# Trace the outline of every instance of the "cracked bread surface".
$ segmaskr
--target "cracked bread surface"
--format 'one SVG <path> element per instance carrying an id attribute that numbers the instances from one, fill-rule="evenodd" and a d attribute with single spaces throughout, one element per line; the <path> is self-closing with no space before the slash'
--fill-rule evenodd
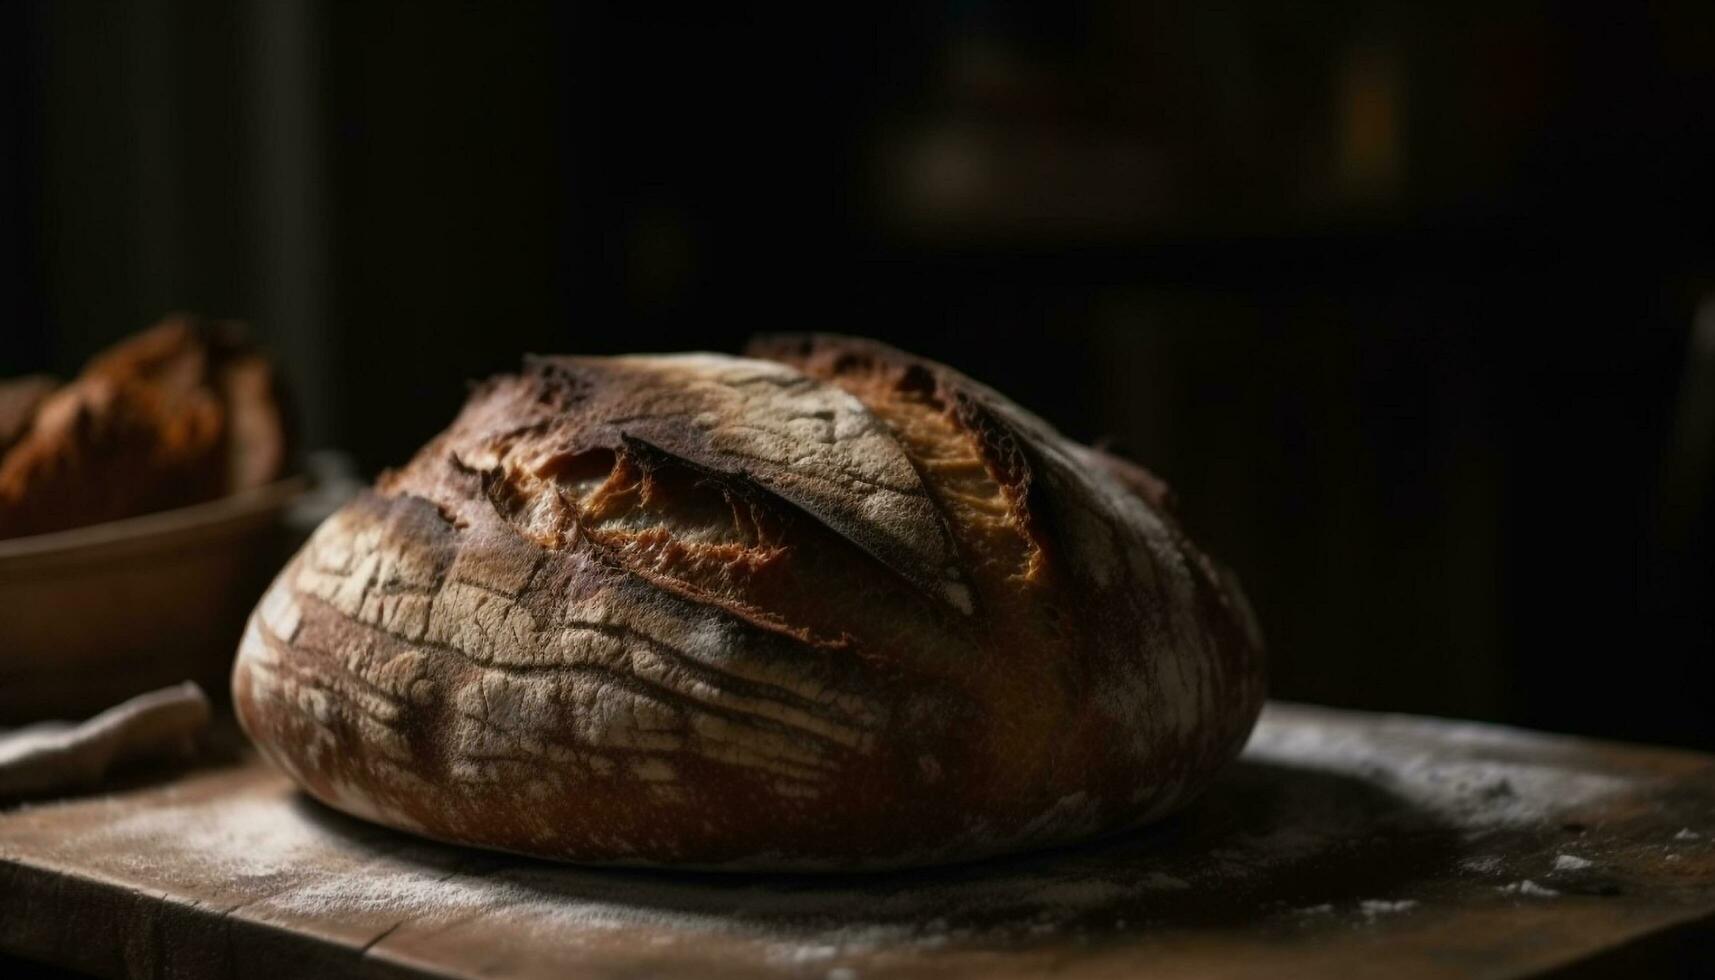
<path id="1" fill-rule="evenodd" d="M 320 527 L 267 592 L 248 624 L 233 677 L 239 719 L 263 753 L 317 798 L 354 815 L 444 840 L 579 862 L 752 870 L 864 869 L 963 860 L 1141 825 L 1184 804 L 1241 748 L 1263 700 L 1262 643 L 1236 583 L 1190 543 L 1166 511 L 1166 489 L 1145 471 L 1069 441 L 1003 397 L 943 366 L 870 342 L 831 336 L 758 341 L 747 358 L 708 354 L 527 360 L 524 371 L 479 385 L 452 426 Z"/>

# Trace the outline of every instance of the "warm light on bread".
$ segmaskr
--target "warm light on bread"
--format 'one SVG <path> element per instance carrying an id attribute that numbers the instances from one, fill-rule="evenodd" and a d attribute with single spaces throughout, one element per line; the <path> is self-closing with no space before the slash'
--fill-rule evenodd
<path id="1" fill-rule="evenodd" d="M 1190 543 L 1166 510 L 1166 488 L 1142 470 L 1066 439 L 1000 395 L 942 366 L 866 341 L 814 336 L 760 342 L 748 358 L 696 355 L 540 359 L 478 388 L 453 426 L 322 526 L 276 581 L 250 620 L 233 680 L 238 717 L 262 751 L 317 798 L 352 814 L 445 840 L 576 861 L 746 869 L 867 868 L 956 860 L 1077 839 L 1141 824 L 1188 802 L 1242 747 L 1265 691 L 1260 638 L 1236 583 Z"/>

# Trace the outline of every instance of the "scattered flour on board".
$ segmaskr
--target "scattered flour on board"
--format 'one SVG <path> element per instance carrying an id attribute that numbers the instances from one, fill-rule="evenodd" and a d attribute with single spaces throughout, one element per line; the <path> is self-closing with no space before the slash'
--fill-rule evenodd
<path id="1" fill-rule="evenodd" d="M 1356 909 L 1367 920 L 1372 921 L 1382 916 L 1406 912 L 1418 907 L 1419 901 L 1411 899 L 1392 900 L 1372 899 L 1358 901 Z M 1331 916 L 1336 912 L 1335 903 L 1321 903 L 1292 909 L 1292 914 L 1301 917 L 1310 917 Z"/>
<path id="2" fill-rule="evenodd" d="M 1174 906 L 1181 892 L 1223 888 L 1310 861 L 1368 835 L 1394 812 L 1323 793 L 1312 780 L 1280 783 L 1278 802 L 1291 820 L 1219 838 L 1195 859 L 1110 864 L 1102 853 L 1015 861 L 998 869 L 951 871 L 945 875 L 835 880 L 684 879 L 645 873 L 589 870 L 524 862 L 394 837 L 336 832 L 313 807 L 288 794 L 177 801 L 140 813 L 115 810 L 111 824 L 64 845 L 69 849 L 100 842 L 119 867 L 151 882 L 229 882 L 238 917 L 292 915 L 388 928 L 400 922 L 499 915 L 516 929 L 576 945 L 612 942 L 614 929 L 643 927 L 654 945 L 693 951 L 708 941 L 751 943 L 768 961 L 837 976 L 845 956 L 877 949 L 935 947 L 1004 930 L 1027 937 Z M 1538 823 L 1627 787 L 1620 778 L 1510 761 L 1450 759 L 1343 730 L 1263 725 L 1247 756 L 1252 761 L 1352 776 L 1461 829 L 1481 829 Z M 1366 899 L 1351 907 L 1368 920 L 1416 907 L 1413 900 Z M 1495 855 L 1469 855 L 1459 862 L 1467 873 L 1500 876 L 1506 865 Z M 1527 879 L 1500 886 L 1504 894 L 1545 898 L 1559 893 Z M 1577 871 L 1591 864 L 1585 857 L 1563 853 L 1554 858 L 1552 872 Z M 1332 915 L 1334 904 L 1292 909 L 1299 916 Z M 1702 839 L 1686 827 L 1674 841 Z"/>
<path id="3" fill-rule="evenodd" d="M 143 871 L 163 867 L 191 868 L 217 880 L 271 877 L 301 869 L 308 855 L 328 850 L 328 834 L 305 821 L 283 799 L 234 797 L 225 799 L 160 807 L 127 813 L 101 829 L 99 839 L 109 842 L 134 842 L 128 861 L 129 870 Z"/>
<path id="4" fill-rule="evenodd" d="M 1377 783 L 1425 810 L 1467 829 L 1530 825 L 1608 797 L 1629 787 L 1620 777 L 1539 764 L 1454 756 L 1426 751 L 1406 755 L 1364 732 L 1338 727 L 1261 725 L 1245 753 L 1249 759 L 1342 772 Z M 1509 736 L 1505 730 L 1476 725 L 1450 726 L 1450 740 L 1477 746 L 1493 741 L 1502 745 Z"/>
<path id="5" fill-rule="evenodd" d="M 1544 887 L 1528 879 L 1502 886 L 1497 889 L 1503 893 L 1534 897 L 1554 897 L 1560 894 L 1557 890 Z"/>
<path id="6" fill-rule="evenodd" d="M 1057 931 L 1080 919 L 1153 894 L 1170 894 L 1194 887 L 1183 878 L 1160 870 L 1106 869 L 1087 863 L 1067 870 L 1028 865 L 1000 874 L 971 872 L 925 883 L 771 884 L 737 876 L 713 882 L 636 872 L 600 871 L 525 862 L 393 836 L 349 835 L 330 830 L 311 805 L 287 795 L 196 800 L 122 814 L 94 832 L 65 842 L 68 850 L 99 843 L 101 852 L 119 855 L 122 869 L 147 880 L 228 889 L 239 918 L 300 917 L 382 932 L 402 922 L 433 922 L 497 914 L 518 930 L 577 945 L 600 942 L 615 929 L 643 927 L 657 947 L 693 944 L 716 937 L 760 945 L 765 959 L 789 965 L 837 964 L 840 956 L 905 945 L 930 949 L 977 933 L 976 919 L 1011 923 L 1021 936 Z"/>
<path id="7" fill-rule="evenodd" d="M 1463 870 L 1479 874 L 1491 874 L 1500 870 L 1503 863 L 1500 855 L 1490 854 L 1466 857 L 1459 860 L 1459 867 Z"/>

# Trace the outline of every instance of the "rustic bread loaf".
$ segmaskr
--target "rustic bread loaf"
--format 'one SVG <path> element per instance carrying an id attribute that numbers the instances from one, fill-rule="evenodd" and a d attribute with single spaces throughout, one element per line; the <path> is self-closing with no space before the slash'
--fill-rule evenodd
<path id="1" fill-rule="evenodd" d="M 250 619 L 234 674 L 238 718 L 263 753 L 317 798 L 359 817 L 451 841 L 582 862 L 745 869 L 868 868 L 960 860 L 1138 826 L 1187 802 L 1243 745 L 1265 693 L 1260 639 L 1236 584 L 1188 541 L 1164 510 L 1165 487 L 1142 470 L 1070 441 L 1001 396 L 945 367 L 870 342 L 817 336 L 761 342 L 747 359 L 705 354 L 538 360 L 476 388 L 460 417 L 412 460 L 328 520 L 281 574 Z"/>
<path id="2" fill-rule="evenodd" d="M 285 473 L 288 445 L 286 426 L 272 367 L 243 341 L 240 326 L 179 314 L 95 356 L 76 379 L 55 391 L 49 379 L 28 378 L 0 387 L 0 538 L 49 532 L 197 503 L 271 482 Z"/>

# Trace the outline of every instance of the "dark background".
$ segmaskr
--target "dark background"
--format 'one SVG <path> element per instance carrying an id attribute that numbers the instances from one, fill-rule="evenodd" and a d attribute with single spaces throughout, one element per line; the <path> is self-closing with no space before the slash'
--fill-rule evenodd
<path id="1" fill-rule="evenodd" d="M 1711 451 L 1715 449 L 1715 4 L 1700 0 L 1605 5 L 1522 2 L 1232 4 L 949 0 L 830 13 L 811 3 L 777 11 L 711 4 L 699 15 L 649 5 L 399 2 L 35 2 L 0 4 L 0 372 L 73 371 L 99 347 L 179 307 L 250 320 L 296 383 L 310 445 L 347 449 L 367 472 L 402 460 L 456 411 L 467 380 L 516 365 L 519 353 L 736 348 L 754 331 L 808 329 L 867 333 L 946 361 L 1013 395 L 1079 438 L 1110 440 L 1175 484 L 1192 530 L 1243 575 L 1271 642 L 1276 695 L 1338 704 L 1481 717 L 1541 727 L 1715 747 L 1715 548 L 1711 544 Z"/>

